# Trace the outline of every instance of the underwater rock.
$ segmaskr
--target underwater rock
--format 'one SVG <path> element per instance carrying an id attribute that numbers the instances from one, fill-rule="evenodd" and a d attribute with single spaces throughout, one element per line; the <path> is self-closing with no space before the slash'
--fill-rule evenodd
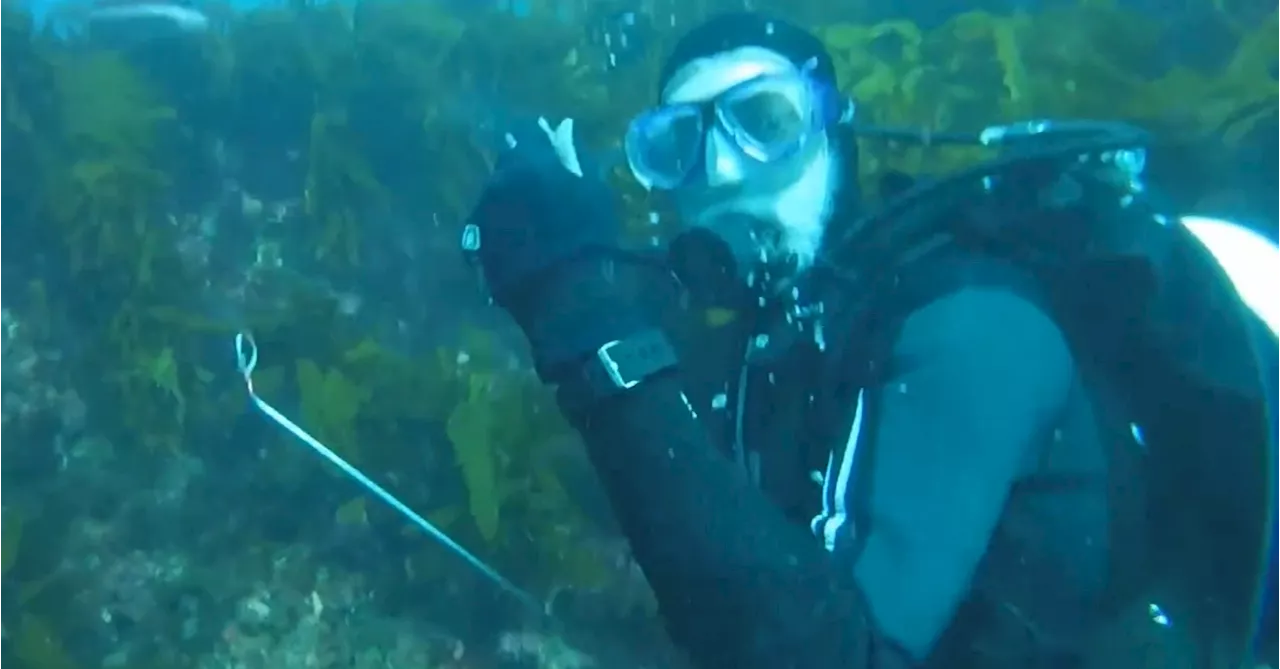
<path id="1" fill-rule="evenodd" d="M 235 604 L 212 650 L 196 662 L 201 669 L 236 667 L 244 669 L 309 669 L 325 667 L 363 668 L 386 667 L 441 667 L 465 656 L 466 649 L 451 636 L 418 621 L 386 616 L 374 602 L 372 590 L 359 575 L 322 568 L 310 553 L 301 547 L 288 547 L 263 556 L 273 565 L 249 593 L 243 595 Z"/>
<path id="2" fill-rule="evenodd" d="M 6 457 L 5 481 L 22 481 L 26 486 L 8 499 L 44 497 L 39 489 L 68 468 L 71 450 L 84 430 L 88 409 L 85 401 L 68 380 L 67 362 L 61 348 L 51 340 L 41 306 L 36 306 L 32 317 L 21 316 L 11 308 L 3 309 L 0 378 L 0 421 L 8 438 L 3 452 Z"/>
<path id="3" fill-rule="evenodd" d="M 533 632 L 510 632 L 501 636 L 499 643 L 499 654 L 506 659 L 529 662 L 531 666 L 541 669 L 587 669 L 598 665 L 593 659 L 558 638 Z"/>
<path id="4" fill-rule="evenodd" d="M 195 639 L 200 617 L 209 603 L 192 584 L 197 577 L 192 567 L 192 557 L 182 551 L 169 549 L 149 550 L 129 549 L 119 544 L 117 529 L 108 523 L 85 520 L 74 525 L 68 543 L 77 547 L 75 556 L 67 558 L 46 577 L 76 587 L 73 604 L 59 622 L 64 626 L 75 631 L 75 652 L 90 657 L 104 657 L 106 664 L 124 665 L 155 653 L 181 646 Z"/>

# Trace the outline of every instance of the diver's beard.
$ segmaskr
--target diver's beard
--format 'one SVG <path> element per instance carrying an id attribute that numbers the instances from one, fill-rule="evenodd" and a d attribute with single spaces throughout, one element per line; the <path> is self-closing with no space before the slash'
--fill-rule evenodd
<path id="1" fill-rule="evenodd" d="M 687 220 L 691 226 L 708 230 L 728 240 L 738 263 L 750 263 L 777 269 L 789 266 L 793 273 L 802 273 L 815 263 L 832 209 L 839 173 L 828 144 L 824 141 L 797 176 L 780 185 L 762 184 L 757 181 L 709 190 L 686 205 L 685 212 L 692 214 Z M 742 243 L 741 235 L 746 232 L 751 245 Z"/>
<path id="2" fill-rule="evenodd" d="M 812 265 L 816 256 L 816 249 L 808 250 L 806 239 L 783 220 L 773 208 L 771 202 L 762 202 L 759 207 L 748 201 L 739 200 L 721 207 L 706 210 L 695 222 L 695 227 L 709 231 L 726 241 L 732 250 L 735 261 L 742 270 L 738 273 L 745 279 L 761 279 L 767 275 L 774 280 L 785 279 L 787 274 L 800 272 Z"/>
<path id="3" fill-rule="evenodd" d="M 702 219 L 697 227 L 713 234 L 726 245 L 739 282 L 756 295 L 768 298 L 789 286 L 792 279 L 807 267 L 799 255 L 788 246 L 787 230 L 774 216 L 753 214 L 738 208 L 724 209 L 714 216 Z"/>

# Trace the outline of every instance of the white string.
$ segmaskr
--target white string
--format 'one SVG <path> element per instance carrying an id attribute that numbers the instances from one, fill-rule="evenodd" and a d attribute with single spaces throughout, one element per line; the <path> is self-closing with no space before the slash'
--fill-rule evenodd
<path id="1" fill-rule="evenodd" d="M 258 359 L 258 350 L 251 335 L 241 332 L 235 336 L 235 347 L 238 368 L 243 377 L 250 397 L 258 409 L 274 422 L 283 427 L 318 454 L 336 466 L 344 473 L 421 529 L 461 557 L 490 580 L 532 608 L 541 612 L 543 608 L 536 599 L 512 583 L 487 564 L 468 551 L 433 524 L 411 509 L 389 492 L 258 396 L 253 386 L 252 375 Z"/>

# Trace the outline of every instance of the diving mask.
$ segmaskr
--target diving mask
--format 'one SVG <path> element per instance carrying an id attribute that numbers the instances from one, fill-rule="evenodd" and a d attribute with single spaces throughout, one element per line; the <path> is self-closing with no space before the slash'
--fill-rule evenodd
<path id="1" fill-rule="evenodd" d="M 763 165 L 786 159 L 800 150 L 811 137 L 819 136 L 827 125 L 838 120 L 839 108 L 835 91 L 802 72 L 762 74 L 733 86 L 710 100 L 665 105 L 641 114 L 630 125 L 625 136 L 624 147 L 629 166 L 636 178 L 647 187 L 668 190 L 679 187 L 704 163 L 708 138 L 711 130 L 718 130 L 746 165 Z"/>

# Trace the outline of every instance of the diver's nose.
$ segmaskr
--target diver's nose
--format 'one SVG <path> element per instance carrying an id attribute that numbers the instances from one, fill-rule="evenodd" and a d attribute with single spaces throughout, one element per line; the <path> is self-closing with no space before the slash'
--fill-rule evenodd
<path id="1" fill-rule="evenodd" d="M 711 132 L 705 144 L 706 183 L 712 187 L 734 184 L 743 181 L 745 177 L 744 169 L 739 153 L 735 151 L 733 141 L 723 131 L 716 129 Z"/>

